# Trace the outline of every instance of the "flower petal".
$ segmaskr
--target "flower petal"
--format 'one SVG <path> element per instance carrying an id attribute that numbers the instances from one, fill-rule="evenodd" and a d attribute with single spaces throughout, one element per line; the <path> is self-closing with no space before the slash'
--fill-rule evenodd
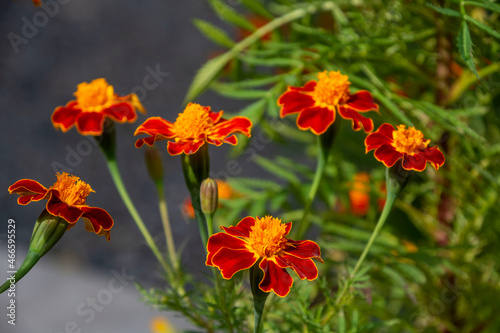
<path id="1" fill-rule="evenodd" d="M 10 194 L 14 193 L 20 196 L 17 200 L 19 205 L 26 205 L 32 201 L 38 201 L 45 198 L 48 191 L 49 190 L 36 181 L 28 179 L 23 179 L 18 181 L 9 187 L 8 190 Z"/>
<path id="2" fill-rule="evenodd" d="M 239 117 L 234 117 L 228 120 L 223 119 L 212 127 L 212 133 L 207 136 L 213 140 L 223 140 L 228 136 L 232 134 L 237 133 L 243 134 L 248 137 L 251 137 L 250 130 L 251 132 L 252 122 L 248 118 L 237 116 Z"/>
<path id="3" fill-rule="evenodd" d="M 275 258 L 277 265 L 282 268 L 286 268 L 290 267 L 296 272 L 300 279 L 315 280 L 318 276 L 318 271 L 316 266 L 312 259 L 301 259 L 293 256 L 287 255 L 282 255 Z"/>
<path id="4" fill-rule="evenodd" d="M 425 169 L 427 160 L 426 159 L 424 155 L 419 153 L 417 153 L 413 155 L 404 154 L 403 157 L 402 167 L 406 170 L 409 170 L 422 171 Z"/>
<path id="5" fill-rule="evenodd" d="M 290 86 L 288 90 L 297 91 L 309 92 L 314 91 L 315 87 L 316 87 L 317 81 L 313 80 L 309 80 L 304 86 L 300 87 L 296 87 Z"/>
<path id="6" fill-rule="evenodd" d="M 131 123 L 137 119 L 137 115 L 133 107 L 130 103 L 121 103 L 115 104 L 104 110 L 103 109 L 103 113 L 109 117 L 117 122 L 122 123 L 127 121 Z"/>
<path id="7" fill-rule="evenodd" d="M 370 92 L 363 90 L 355 93 L 351 95 L 349 99 L 346 103 L 350 108 L 355 110 L 359 112 L 379 111 L 379 106 L 373 100 L 373 98 Z"/>
<path id="8" fill-rule="evenodd" d="M 64 219 L 69 223 L 76 223 L 83 214 L 84 212 L 80 209 L 78 207 L 70 206 L 64 202 L 59 199 L 59 192 L 56 190 L 48 190 L 51 194 L 50 198 L 47 203 L 46 208 L 49 213 L 55 216 L 58 216 Z"/>
<path id="9" fill-rule="evenodd" d="M 83 135 L 101 135 L 103 131 L 104 118 L 104 114 L 101 112 L 81 112 L 76 118 L 76 127 L 79 133 Z"/>
<path id="10" fill-rule="evenodd" d="M 363 128 L 366 133 L 372 131 L 374 126 L 372 119 L 361 116 L 357 110 L 347 105 L 340 105 L 338 108 L 340 116 L 345 119 L 350 119 L 352 122 L 352 126 L 353 130 L 357 131 Z"/>
<path id="11" fill-rule="evenodd" d="M 246 243 L 242 240 L 232 235 L 222 232 L 218 232 L 220 233 L 213 234 L 209 239 L 207 243 L 207 254 L 206 265 L 213 266 L 213 262 L 212 261 L 213 257 L 219 250 L 223 248 L 227 248 L 235 250 L 241 250 L 246 249 L 245 245 Z"/>
<path id="12" fill-rule="evenodd" d="M 299 112 L 306 108 L 312 107 L 315 103 L 313 98 L 309 95 L 301 93 L 302 92 L 292 90 L 288 90 L 288 91 L 281 95 L 278 101 L 278 106 L 281 106 L 280 115 L 282 118 L 287 115 Z"/>
<path id="13" fill-rule="evenodd" d="M 309 240 L 297 241 L 291 240 L 287 240 L 287 246 L 282 250 L 287 254 L 298 258 L 305 259 L 313 258 L 321 260 L 321 253 L 319 245 L 314 242 Z"/>
<path id="14" fill-rule="evenodd" d="M 249 237 L 251 229 L 255 224 L 255 218 L 250 216 L 243 218 L 236 226 L 232 226 L 228 227 L 221 226 L 222 229 L 229 234 L 238 237 Z"/>
<path id="15" fill-rule="evenodd" d="M 382 162 L 386 167 L 390 167 L 394 165 L 395 162 L 403 157 L 402 153 L 397 152 L 393 146 L 388 144 L 383 144 L 375 150 L 374 155 L 374 156 L 377 160 Z"/>
<path id="16" fill-rule="evenodd" d="M 302 111 L 297 118 L 297 123 L 298 127 L 302 130 L 306 130 L 311 129 L 312 132 L 317 135 L 323 134 L 327 129 L 335 120 L 335 112 L 327 108 L 315 107 L 310 107 L 312 108 L 307 108 Z"/>
<path id="17" fill-rule="evenodd" d="M 256 263 L 259 258 L 257 255 L 245 249 L 243 250 L 236 250 L 228 248 L 221 248 L 212 258 L 212 264 L 220 269 L 221 273 L 224 279 L 229 279 L 237 272 L 252 267 Z"/>
<path id="18" fill-rule="evenodd" d="M 285 297 L 290 291 L 293 284 L 293 280 L 284 268 L 280 268 L 275 262 L 268 260 L 265 258 L 260 262 L 259 266 L 264 273 L 264 276 L 262 280 L 259 285 L 260 289 L 265 292 L 269 292 L 274 291 L 279 297 Z"/>
<path id="19" fill-rule="evenodd" d="M 195 142 L 191 141 L 181 141 L 175 142 L 169 141 L 167 147 L 167 149 L 170 155 L 174 156 L 183 153 L 187 154 L 187 155 L 196 153 L 199 149 L 201 146 L 205 144 L 205 141 L 199 141 Z"/>
<path id="20" fill-rule="evenodd" d="M 156 141 L 160 140 L 164 140 L 169 138 L 173 138 L 175 135 L 173 128 L 173 124 L 171 122 L 167 121 L 160 117 L 150 117 L 142 124 L 136 129 L 134 135 L 145 134 L 151 135 L 150 137 L 138 139 L 135 144 L 136 148 L 140 148 L 145 143 L 150 146 L 153 146 Z"/>
<path id="21" fill-rule="evenodd" d="M 443 154 L 438 147 L 429 147 L 423 151 L 422 152 L 422 153 L 430 164 L 438 171 L 439 167 L 443 166 L 445 161 L 445 158 Z"/>
<path id="22" fill-rule="evenodd" d="M 51 117 L 51 121 L 54 127 L 62 130 L 62 132 L 66 132 L 74 126 L 76 117 L 82 112 L 82 110 L 74 107 L 77 105 L 76 101 L 72 101 L 65 106 L 57 107 L 54 111 Z"/>
<path id="23" fill-rule="evenodd" d="M 237 145 L 238 141 L 237 137 L 234 135 L 232 135 L 228 137 L 223 140 L 224 143 L 228 143 L 232 145 Z"/>
<path id="24" fill-rule="evenodd" d="M 373 149 L 377 148 L 383 144 L 388 144 L 390 145 L 393 141 L 393 136 L 394 128 L 391 124 L 384 123 L 374 132 L 369 134 L 365 139 L 366 153 Z"/>
<path id="25" fill-rule="evenodd" d="M 99 235 L 105 235 L 108 241 L 110 240 L 110 230 L 114 224 L 114 222 L 112 218 L 107 211 L 101 208 L 93 207 L 80 207 L 80 210 L 84 212 L 82 216 L 85 220 L 85 226 L 86 230 L 94 232 Z"/>
<path id="26" fill-rule="evenodd" d="M 219 122 L 220 121 L 222 117 L 224 112 L 222 110 L 218 112 L 214 112 L 210 111 L 209 113 L 209 116 L 215 124 Z M 210 110 L 210 109 L 211 108 L 206 106 L 205 109 L 208 108 Z"/>

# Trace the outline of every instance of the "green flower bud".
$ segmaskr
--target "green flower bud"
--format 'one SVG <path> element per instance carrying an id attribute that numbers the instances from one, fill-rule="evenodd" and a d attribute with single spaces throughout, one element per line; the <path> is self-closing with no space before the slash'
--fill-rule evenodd
<path id="1" fill-rule="evenodd" d="M 206 178 L 201 184 L 200 190 L 201 208 L 202 212 L 205 214 L 213 215 L 217 209 L 218 205 L 218 186 L 216 181 L 210 178 Z"/>
<path id="2" fill-rule="evenodd" d="M 147 147 L 145 154 L 145 160 L 149 176 L 151 177 L 154 182 L 163 182 L 163 165 L 160 151 L 155 147 Z"/>

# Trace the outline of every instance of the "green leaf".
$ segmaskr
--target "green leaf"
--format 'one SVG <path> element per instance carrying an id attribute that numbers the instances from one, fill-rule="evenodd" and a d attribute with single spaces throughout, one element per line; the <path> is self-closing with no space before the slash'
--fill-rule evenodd
<path id="1" fill-rule="evenodd" d="M 436 11 L 444 15 L 456 17 L 462 17 L 462 14 L 459 12 L 452 9 L 435 6 L 435 5 L 429 3 L 425 5 L 431 8 Z"/>
<path id="2" fill-rule="evenodd" d="M 239 116 L 243 116 L 249 118 L 252 122 L 253 124 L 257 124 L 261 119 L 263 115 L 265 108 L 264 108 L 266 103 L 264 99 L 261 99 L 249 105 L 243 109 L 238 113 Z"/>
<path id="3" fill-rule="evenodd" d="M 496 38 L 500 39 L 500 33 L 499 33 L 488 26 L 476 20 L 469 16 L 465 16 L 465 19 L 470 22 L 474 24 L 483 30 L 490 34 Z"/>
<path id="4" fill-rule="evenodd" d="M 466 5 L 472 5 L 482 7 L 500 13 L 500 5 L 497 4 L 487 0 L 483 0 L 482 2 L 472 1 L 464 1 L 462 2 Z"/>
<path id="5" fill-rule="evenodd" d="M 254 26 L 248 20 L 238 13 L 232 8 L 223 2 L 219 0 L 208 0 L 211 6 L 217 14 L 221 20 L 226 20 L 231 23 L 239 27 L 248 31 L 252 31 L 252 32 L 256 30 Z"/>
<path id="6" fill-rule="evenodd" d="M 287 58 L 270 58 L 266 59 L 255 57 L 248 56 L 244 56 L 240 58 L 244 62 L 253 65 L 265 66 L 270 67 L 298 67 L 302 68 L 304 64 L 300 61 L 295 59 Z"/>
<path id="7" fill-rule="evenodd" d="M 255 160 L 254 161 L 263 168 L 273 174 L 280 178 L 284 179 L 290 182 L 290 183 L 299 184 L 300 182 L 297 176 L 293 173 L 289 171 L 284 169 L 281 165 L 277 164 L 273 161 L 261 156 L 256 156 Z"/>
<path id="8" fill-rule="evenodd" d="M 419 269 L 413 265 L 402 263 L 397 263 L 396 262 L 395 267 L 409 279 L 413 281 L 418 284 L 423 284 L 427 281 L 425 274 Z"/>
<path id="9" fill-rule="evenodd" d="M 227 35 L 225 31 L 214 25 L 210 23 L 200 19 L 194 18 L 193 22 L 203 35 L 204 35 L 215 43 L 222 46 L 231 48 L 235 45 L 234 41 Z"/>
<path id="10" fill-rule="evenodd" d="M 242 4 L 255 13 L 261 16 L 272 20 L 273 16 L 258 0 L 239 0 L 243 3 Z"/>
<path id="11" fill-rule="evenodd" d="M 194 99 L 205 90 L 208 86 L 216 77 L 227 63 L 233 56 L 233 53 L 227 52 L 208 61 L 201 67 L 195 76 L 186 96 L 184 102 L 186 104 Z"/>
<path id="12" fill-rule="evenodd" d="M 267 90 L 241 90 L 229 89 L 223 84 L 215 83 L 211 86 L 216 92 L 224 96 L 235 99 L 260 99 L 267 96 L 268 92 Z"/>
<path id="13" fill-rule="evenodd" d="M 461 29 L 459 34 L 457 38 L 457 43 L 458 49 L 464 62 L 475 75 L 479 78 L 475 65 L 472 48 L 473 46 L 469 30 L 467 24 L 465 20 L 463 20 Z"/>

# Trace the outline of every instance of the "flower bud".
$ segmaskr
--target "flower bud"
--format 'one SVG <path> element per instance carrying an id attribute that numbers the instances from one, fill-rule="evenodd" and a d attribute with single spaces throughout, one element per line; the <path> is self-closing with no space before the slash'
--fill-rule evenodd
<path id="1" fill-rule="evenodd" d="M 217 209 L 218 205 L 218 186 L 216 181 L 210 178 L 206 178 L 201 184 L 200 191 L 201 207 L 203 214 L 210 214 L 210 215 L 214 214 Z"/>
<path id="2" fill-rule="evenodd" d="M 163 179 L 163 165 L 160 151 L 155 147 L 147 147 L 145 154 L 145 160 L 149 176 L 153 179 L 154 182 L 161 182 Z"/>

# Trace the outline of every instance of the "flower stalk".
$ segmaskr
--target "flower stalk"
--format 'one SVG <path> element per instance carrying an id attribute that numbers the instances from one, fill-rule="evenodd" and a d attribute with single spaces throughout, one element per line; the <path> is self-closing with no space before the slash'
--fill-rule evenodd
<path id="1" fill-rule="evenodd" d="M 324 134 L 317 136 L 318 151 L 318 157 L 316 169 L 311 187 L 308 194 L 304 208 L 302 217 L 299 223 L 299 226 L 295 235 L 296 238 L 301 239 L 308 230 L 310 226 L 310 222 L 307 218 L 319 188 L 331 150 L 339 126 L 339 122 L 335 122 Z"/>
<path id="2" fill-rule="evenodd" d="M 37 220 L 34 227 L 31 239 L 27 256 L 12 278 L 7 280 L 0 288 L 0 295 L 12 285 L 16 283 L 30 271 L 39 260 L 43 256 L 58 242 L 68 228 L 68 222 L 60 217 L 53 216 L 45 209 L 41 214 Z"/>
<path id="3" fill-rule="evenodd" d="M 263 315 L 264 311 L 265 303 L 270 293 L 262 291 L 259 287 L 259 283 L 260 283 L 264 276 L 263 272 L 259 267 L 259 261 L 250 268 L 249 272 L 251 289 L 253 297 L 254 309 L 254 333 L 258 333 L 262 332 Z"/>
<path id="4" fill-rule="evenodd" d="M 367 255 L 372 247 L 393 207 L 396 199 L 409 181 L 412 171 L 403 169 L 401 160 L 399 161 L 391 167 L 386 169 L 386 179 L 387 195 L 386 202 L 376 225 L 367 243 L 354 268 L 350 274 L 342 289 L 338 293 L 335 304 L 336 308 L 341 308 L 344 303 L 344 298 L 351 287 L 354 280 L 357 274 L 365 260 Z M 324 317 L 323 324 L 329 321 L 335 312 L 331 311 Z"/>
<path id="5" fill-rule="evenodd" d="M 207 243 L 209 231 L 205 215 L 201 209 L 200 190 L 202 181 L 208 177 L 209 169 L 209 161 L 208 146 L 204 144 L 195 154 L 182 154 L 181 160 L 183 172 L 186 184 L 190 194 L 193 208 L 195 213 L 195 218 L 198 224 L 200 236 L 205 247 Z"/>
<path id="6" fill-rule="evenodd" d="M 162 255 L 134 205 L 126 189 L 117 164 L 116 157 L 115 130 L 112 122 L 104 125 L 108 130 L 104 131 L 102 135 L 96 138 L 97 141 L 106 159 L 107 165 L 113 181 L 121 198 L 149 247 L 166 273 L 169 272 L 169 268 L 163 256 Z"/>

